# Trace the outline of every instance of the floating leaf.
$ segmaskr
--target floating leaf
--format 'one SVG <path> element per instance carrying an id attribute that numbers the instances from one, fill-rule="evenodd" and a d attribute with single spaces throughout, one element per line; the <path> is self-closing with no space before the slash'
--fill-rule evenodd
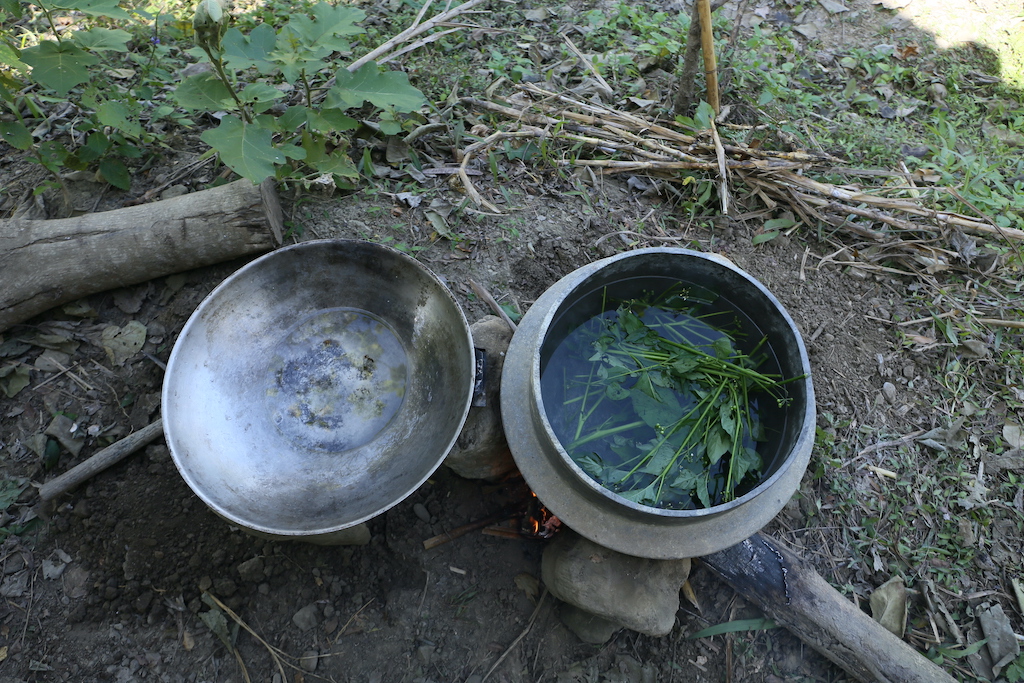
<path id="1" fill-rule="evenodd" d="M 225 116 L 217 129 L 204 131 L 200 138 L 220 154 L 221 160 L 235 172 L 257 184 L 274 175 L 276 165 L 285 163 L 285 156 L 272 145 L 272 132 L 253 124 L 246 124 L 234 116 Z"/>
<path id="2" fill-rule="evenodd" d="M 65 41 L 59 44 L 51 41 L 43 41 L 38 45 L 24 49 L 21 54 L 22 60 L 32 67 L 32 78 L 41 85 L 53 90 L 59 95 L 64 96 L 73 88 L 90 79 L 90 67 L 96 65 L 100 59 L 88 53 L 69 41 Z"/>

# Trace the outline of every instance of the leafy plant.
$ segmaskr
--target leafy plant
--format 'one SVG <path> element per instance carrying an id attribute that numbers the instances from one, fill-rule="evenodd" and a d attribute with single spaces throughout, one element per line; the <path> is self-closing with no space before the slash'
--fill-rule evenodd
<path id="1" fill-rule="evenodd" d="M 180 84 L 175 98 L 186 109 L 210 112 L 225 110 L 235 112 L 222 117 L 218 128 L 204 132 L 200 138 L 218 152 L 223 162 L 238 174 L 258 183 L 288 164 L 287 159 L 304 164 L 318 174 L 329 174 L 341 181 L 359 176 L 355 165 L 347 154 L 349 143 L 344 134 L 360 124 L 347 114 L 368 102 L 381 113 L 382 120 L 396 124 L 384 132 L 400 132 L 399 114 L 414 112 L 426 103 L 421 92 L 410 85 L 404 72 L 382 71 L 372 60 L 353 70 L 323 68 L 331 56 L 351 54 L 350 37 L 363 31 L 356 24 L 365 18 L 365 12 L 350 6 L 319 3 L 308 14 L 296 14 L 278 31 L 261 23 L 246 35 L 236 29 L 226 29 L 227 17 L 219 0 L 200 0 L 194 21 L 197 42 L 214 71 L 191 76 Z M 299 94 L 298 102 L 285 105 L 286 91 L 293 89 Z M 262 75 L 247 82 L 243 76 Z"/>
<path id="2" fill-rule="evenodd" d="M 766 439 L 756 402 L 786 403 L 782 377 L 757 371 L 764 338 L 745 354 L 736 349 L 735 340 L 740 334 L 733 311 L 707 309 L 716 297 L 708 293 L 692 294 L 675 285 L 659 297 L 627 300 L 611 311 L 602 305 L 603 312 L 577 328 L 555 351 L 542 379 L 549 418 L 566 451 L 594 479 L 627 500 L 646 505 L 682 509 L 711 506 L 734 499 L 741 483 L 756 481 L 763 463 L 753 443 Z M 727 324 L 715 327 L 716 319 Z"/>
<path id="3" fill-rule="evenodd" d="M 136 37 L 127 30 L 103 26 L 111 20 L 133 23 L 139 13 L 133 16 L 119 6 L 116 0 L 44 0 L 35 4 L 41 14 L 46 37 L 27 35 L 17 38 L 8 29 L 0 29 L 0 102 L 9 115 L 0 117 L 0 136 L 14 148 L 25 151 L 59 182 L 59 172 L 65 167 L 77 170 L 96 167 L 104 180 L 125 190 L 131 182 L 125 160 L 139 158 L 144 154 L 139 144 L 152 142 L 154 138 L 144 130 L 141 120 L 145 106 L 136 90 L 141 81 L 133 69 L 124 69 L 126 56 L 132 49 L 129 45 Z M 76 126 L 79 145 L 65 145 L 53 140 L 36 141 L 48 132 L 48 118 L 43 107 L 66 101 L 81 111 L 81 119 Z M 57 17 L 74 12 L 87 16 L 81 23 L 90 27 L 71 31 L 59 31 Z M 22 14 L 22 7 L 17 2 L 5 2 L 1 8 L 16 18 Z M 147 43 L 155 54 L 158 43 Z M 29 127 L 34 121 L 43 122 L 38 128 Z"/>

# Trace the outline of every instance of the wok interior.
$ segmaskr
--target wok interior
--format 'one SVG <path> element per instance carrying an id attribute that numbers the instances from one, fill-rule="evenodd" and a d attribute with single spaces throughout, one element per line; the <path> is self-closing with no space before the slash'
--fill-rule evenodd
<path id="1" fill-rule="evenodd" d="M 369 519 L 404 499 L 436 469 L 457 437 L 468 410 L 473 381 L 472 345 L 465 319 L 449 293 L 425 268 L 395 251 L 369 243 L 333 240 L 303 243 L 274 253 L 247 265 L 217 288 L 186 324 L 171 356 L 164 392 L 165 429 L 176 464 L 193 490 L 221 516 L 257 531 L 288 535 L 323 533 L 349 527 Z M 274 385 L 271 371 L 283 340 L 320 311 L 340 309 L 365 312 L 383 324 L 398 341 L 405 356 L 405 380 L 400 405 L 376 436 L 353 448 L 328 440 L 309 443 L 276 426 L 266 398 Z"/>

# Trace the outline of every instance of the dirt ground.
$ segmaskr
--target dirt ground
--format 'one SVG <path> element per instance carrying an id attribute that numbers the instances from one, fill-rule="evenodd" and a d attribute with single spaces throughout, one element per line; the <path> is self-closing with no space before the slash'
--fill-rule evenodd
<path id="1" fill-rule="evenodd" d="M 182 481 L 162 440 L 68 493 L 44 519 L 30 486 L 3 517 L 8 529 L 0 550 L 0 683 L 39 681 L 145 681 L 231 683 L 254 681 L 333 681 L 350 683 L 476 681 L 534 682 L 846 681 L 844 673 L 782 629 L 692 641 L 688 636 L 706 626 L 759 614 L 697 563 L 690 578 L 698 604 L 683 600 L 674 632 L 658 639 L 623 630 L 602 646 L 584 645 L 559 622 L 557 602 L 548 597 L 535 613 L 543 540 L 501 538 L 476 531 L 427 551 L 422 541 L 494 514 L 528 494 L 519 480 L 492 483 L 462 479 L 443 467 L 409 498 L 369 523 L 372 539 L 366 546 L 328 547 L 260 540 L 219 519 Z M 447 282 L 471 322 L 491 312 L 468 287 L 473 278 L 501 301 L 523 311 L 558 278 L 598 258 L 640 246 L 682 246 L 722 254 L 765 284 L 785 305 L 808 343 L 819 412 L 845 418 L 836 438 L 871 443 L 877 434 L 902 434 L 942 426 L 933 408 L 944 389 L 929 377 L 941 361 L 941 350 L 904 347 L 883 320 L 912 317 L 903 304 L 913 281 L 843 269 L 826 258 L 836 247 L 799 234 L 752 247 L 753 223 L 686 221 L 662 197 L 639 193 L 622 178 L 585 188 L 585 197 L 568 193 L 579 187 L 521 164 L 502 162 L 516 200 L 504 217 L 463 214 L 456 219 L 457 242 L 432 237 L 422 211 L 385 192 L 283 198 L 287 216 L 303 230 L 290 240 L 345 237 L 416 246 L 418 259 Z M 26 343 L 7 358 L 33 365 L 30 386 L 13 398 L 0 397 L 0 468 L 4 479 L 42 483 L 98 451 L 101 437 L 120 437 L 159 418 L 162 366 L 188 316 L 210 291 L 243 263 L 232 261 L 84 299 L 79 318 L 55 310 L 3 334 L 4 345 Z M 877 584 L 888 578 L 834 561 L 842 535 L 806 529 L 806 511 L 793 504 L 766 528 L 838 584 L 854 581 Z M 46 466 L 29 445 L 58 412 L 74 416 L 86 443 L 77 457 L 64 452 Z M 145 324 L 146 347 L 118 367 L 96 342 L 104 327 Z M 849 3 L 862 18 L 854 23 L 822 13 L 823 26 L 844 21 L 849 34 L 871 42 L 895 15 L 868 3 Z M 233 656 L 204 619 L 203 592 L 214 595 L 252 630 L 226 623 L 238 651 Z M 444 178 L 427 180 L 419 194 L 457 204 L 462 198 Z M 75 370 L 65 374 L 41 361 L 40 334 Z M 479 186 L 497 203 L 503 195 L 484 175 Z M 212 179 L 202 170 L 184 182 L 196 189 Z M 270 657 L 268 645 L 285 653 L 282 669 Z M 100 186 L 79 185 L 79 198 L 94 195 Z M 808 476 L 804 484 L 811 500 L 815 484 Z M 125 198 L 109 193 L 108 209 Z M 829 454 L 816 450 L 811 468 Z M 5 166 L 16 156 L 1 147 Z M 20 182 L 1 170 L 3 184 Z M 652 211 L 661 219 L 650 229 Z"/>

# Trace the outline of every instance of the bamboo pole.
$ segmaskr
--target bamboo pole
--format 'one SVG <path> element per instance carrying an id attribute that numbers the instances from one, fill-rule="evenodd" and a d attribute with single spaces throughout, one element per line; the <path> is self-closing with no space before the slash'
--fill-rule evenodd
<path id="1" fill-rule="evenodd" d="M 720 107 L 716 60 L 714 48 L 711 9 L 711 0 L 697 0 L 701 25 L 701 41 L 707 85 L 708 97 L 708 103 L 713 109 L 717 117 L 720 112 Z"/>

